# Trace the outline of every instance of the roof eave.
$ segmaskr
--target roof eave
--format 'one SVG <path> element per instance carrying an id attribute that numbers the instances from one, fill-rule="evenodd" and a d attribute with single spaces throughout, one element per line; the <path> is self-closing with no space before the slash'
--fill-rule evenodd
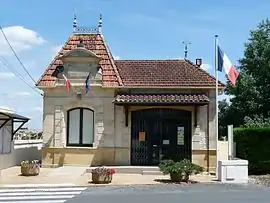
<path id="1" fill-rule="evenodd" d="M 207 89 L 212 90 L 216 89 L 216 86 L 106 86 L 103 85 L 100 87 L 105 88 L 110 88 L 127 89 L 149 89 L 147 88 L 156 89 Z M 41 90 L 54 88 L 57 86 L 48 86 L 36 85 L 36 89 L 37 88 Z M 222 91 L 225 89 L 225 86 L 219 86 L 218 89 Z"/>
<path id="2" fill-rule="evenodd" d="M 120 86 L 115 88 L 128 89 L 143 89 L 147 88 L 156 89 L 162 89 L 160 88 L 165 89 L 216 89 L 216 87 L 214 86 Z M 226 88 L 222 86 L 219 86 L 218 89 L 223 90 Z M 107 86 L 104 86 L 104 88 L 107 88 Z"/>
<path id="3" fill-rule="evenodd" d="M 208 102 L 189 103 L 184 103 L 178 102 L 180 103 L 174 103 L 170 102 L 164 103 L 146 102 L 113 102 L 115 105 L 120 106 L 130 105 L 135 106 L 195 106 L 193 105 L 198 106 L 202 106 L 207 105 L 210 103 Z"/>

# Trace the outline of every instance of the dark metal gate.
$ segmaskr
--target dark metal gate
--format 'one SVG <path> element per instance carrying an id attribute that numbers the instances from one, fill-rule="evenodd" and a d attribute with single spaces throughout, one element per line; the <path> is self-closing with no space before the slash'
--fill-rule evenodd
<path id="1" fill-rule="evenodd" d="M 184 158 L 191 158 L 191 111 L 186 111 L 174 109 L 144 109 L 146 110 L 132 111 L 131 114 L 131 165 L 158 165 L 161 159 L 169 159 L 180 160 Z"/>

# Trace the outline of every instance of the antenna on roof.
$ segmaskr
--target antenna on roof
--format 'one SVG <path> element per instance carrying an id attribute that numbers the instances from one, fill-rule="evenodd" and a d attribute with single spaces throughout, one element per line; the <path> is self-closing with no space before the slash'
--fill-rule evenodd
<path id="1" fill-rule="evenodd" d="M 74 13 L 73 26 L 73 32 L 76 32 L 77 30 L 77 22 L 76 13 Z"/>
<path id="2" fill-rule="evenodd" d="M 189 45 L 192 43 L 190 42 L 183 41 L 182 43 L 184 44 L 184 58 L 186 59 L 188 56 L 188 45 Z"/>
<path id="3" fill-rule="evenodd" d="M 101 34 L 102 32 L 102 15 L 100 12 L 100 15 L 98 25 L 98 33 Z"/>

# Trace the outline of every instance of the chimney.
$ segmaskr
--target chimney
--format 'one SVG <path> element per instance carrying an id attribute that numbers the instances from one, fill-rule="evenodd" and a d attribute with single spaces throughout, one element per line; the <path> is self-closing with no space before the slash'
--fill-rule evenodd
<path id="1" fill-rule="evenodd" d="M 196 65 L 200 67 L 202 64 L 202 59 L 201 58 L 197 58 L 196 61 Z"/>

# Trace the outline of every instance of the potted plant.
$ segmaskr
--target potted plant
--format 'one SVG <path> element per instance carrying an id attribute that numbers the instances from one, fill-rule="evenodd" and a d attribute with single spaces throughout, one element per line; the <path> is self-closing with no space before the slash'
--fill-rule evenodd
<path id="1" fill-rule="evenodd" d="M 162 174 L 169 174 L 172 182 L 188 182 L 189 180 L 190 175 L 195 174 L 197 174 L 203 171 L 203 168 L 200 166 L 190 162 L 189 160 L 185 159 L 179 162 L 176 162 L 172 160 L 166 160 L 162 161 L 159 165 L 160 171 L 164 173 Z"/>
<path id="2" fill-rule="evenodd" d="M 21 162 L 21 174 L 24 176 L 35 176 L 39 174 L 40 170 L 40 162 L 41 161 L 37 160 L 28 161 L 30 160 L 25 160 Z"/>
<path id="3" fill-rule="evenodd" d="M 108 168 L 104 167 L 98 167 L 96 168 L 91 171 L 92 175 L 92 182 L 96 184 L 106 184 L 111 183 L 113 175 L 114 174 L 116 173 L 115 169 Z"/>

